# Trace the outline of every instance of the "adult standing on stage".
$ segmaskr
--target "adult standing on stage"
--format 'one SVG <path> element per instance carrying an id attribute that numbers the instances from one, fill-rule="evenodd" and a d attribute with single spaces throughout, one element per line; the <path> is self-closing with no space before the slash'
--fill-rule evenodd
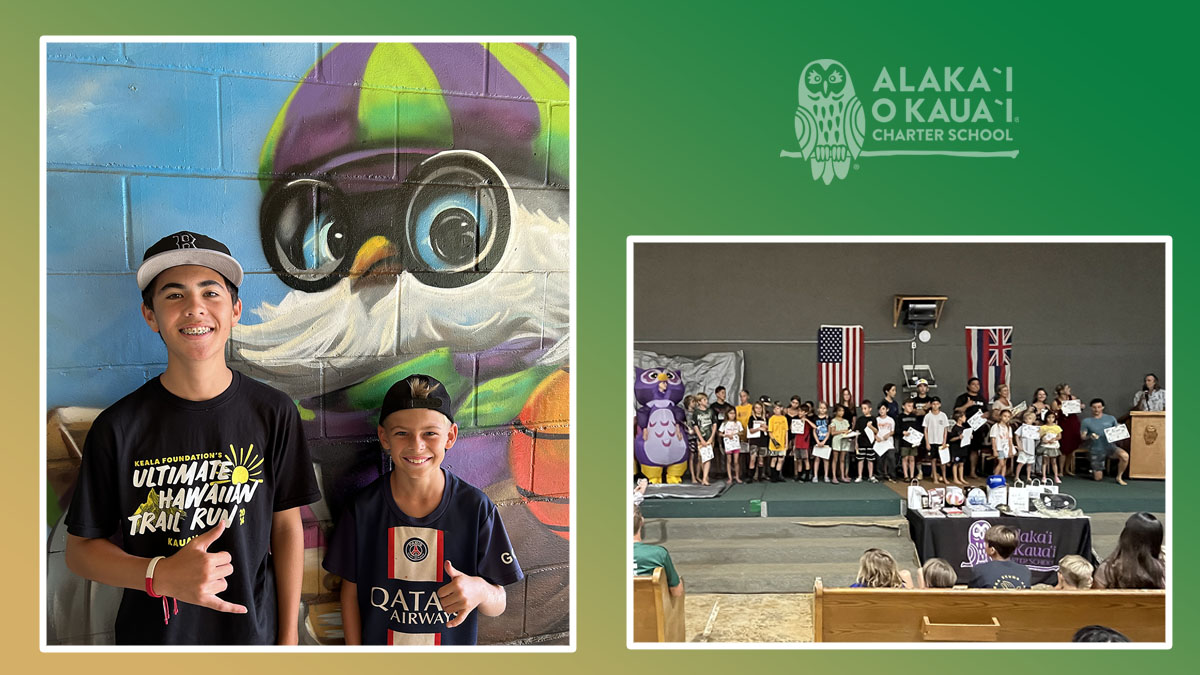
<path id="1" fill-rule="evenodd" d="M 994 396 L 991 400 L 990 405 L 993 419 L 998 421 L 1000 413 L 1005 410 L 1012 410 L 1009 385 L 1001 381 L 995 387 Z"/>
<path id="2" fill-rule="evenodd" d="M 1044 423 L 1046 415 L 1050 410 L 1047 391 L 1040 387 L 1035 390 L 1030 408 L 1036 412 L 1039 424 Z"/>
<path id="3" fill-rule="evenodd" d="M 1143 411 L 1164 412 L 1166 407 L 1165 392 L 1156 374 L 1150 373 L 1145 376 L 1143 387 L 1134 397 L 1132 410 Z"/>
<path id="4" fill-rule="evenodd" d="M 1075 475 L 1072 457 L 1074 452 L 1079 447 L 1081 440 L 1080 432 L 1081 422 L 1081 413 L 1063 413 L 1061 404 L 1073 400 L 1078 400 L 1071 392 L 1071 386 L 1066 383 L 1060 383 L 1055 387 L 1056 395 L 1055 399 L 1051 401 L 1051 409 L 1057 413 L 1057 421 L 1063 430 L 1060 443 L 1060 455 L 1058 459 L 1060 472 L 1070 476 Z"/>
<path id="5" fill-rule="evenodd" d="M 978 412 L 984 409 L 987 403 L 986 399 L 981 394 L 981 384 L 979 378 L 973 377 L 967 381 L 967 391 L 956 398 L 954 405 L 954 413 L 963 412 L 968 420 Z M 978 430 L 973 433 L 969 446 L 969 476 L 979 477 L 977 473 L 977 466 L 979 458 L 979 450 L 986 441 L 986 435 L 982 430 Z"/>

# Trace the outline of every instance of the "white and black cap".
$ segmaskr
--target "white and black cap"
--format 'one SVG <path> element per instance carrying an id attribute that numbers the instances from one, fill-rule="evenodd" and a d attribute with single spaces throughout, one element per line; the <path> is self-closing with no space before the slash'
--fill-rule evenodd
<path id="1" fill-rule="evenodd" d="M 228 248 L 220 242 L 203 234 L 187 231 L 181 231 L 162 238 L 145 251 L 143 261 L 137 271 L 137 282 L 140 290 L 144 291 L 159 273 L 173 267 L 185 265 L 198 265 L 212 269 L 223 275 L 234 286 L 241 286 L 244 274 L 241 266 L 232 256 Z"/>

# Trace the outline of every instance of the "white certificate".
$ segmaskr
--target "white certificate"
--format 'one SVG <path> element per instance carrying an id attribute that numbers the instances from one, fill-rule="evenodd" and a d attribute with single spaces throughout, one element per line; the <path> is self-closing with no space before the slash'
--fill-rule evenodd
<path id="1" fill-rule="evenodd" d="M 704 445 L 700 445 L 698 449 L 702 462 L 706 462 L 712 460 L 714 455 L 713 446 L 709 443 Z"/>
<path id="2" fill-rule="evenodd" d="M 918 445 L 924 436 L 923 433 L 913 428 L 908 428 L 903 435 L 903 439 L 909 444 L 914 446 Z"/>
<path id="3" fill-rule="evenodd" d="M 752 429 L 747 432 L 747 438 L 760 438 L 761 434 L 757 427 Z"/>
<path id="4" fill-rule="evenodd" d="M 1014 419 L 1024 411 L 1028 408 L 1027 402 L 1023 401 L 1011 409 L 1011 413 Z"/>
<path id="5" fill-rule="evenodd" d="M 1061 403 L 1061 411 L 1065 414 L 1077 414 L 1081 413 L 1081 401 L 1077 399 L 1066 401 Z"/>
<path id="6" fill-rule="evenodd" d="M 840 436 L 844 439 L 847 439 L 859 436 L 861 435 L 859 431 L 850 431 Z"/>
<path id="7" fill-rule="evenodd" d="M 960 441 L 960 447 L 967 447 L 970 443 L 972 438 L 973 432 L 973 428 L 966 428 L 963 430 L 963 434 Z"/>
<path id="8" fill-rule="evenodd" d="M 826 459 L 830 459 L 831 450 L 831 446 L 817 446 L 812 449 L 812 455 L 819 458 Z"/>
<path id="9" fill-rule="evenodd" d="M 1104 431 L 1107 441 L 1111 443 L 1130 438 L 1130 435 L 1127 427 L 1123 424 L 1119 424 L 1118 426 L 1108 428 Z"/>
<path id="10" fill-rule="evenodd" d="M 865 431 L 869 441 L 874 443 L 876 437 L 874 432 L 872 428 L 866 426 Z"/>
<path id="11" fill-rule="evenodd" d="M 968 420 L 968 424 L 972 430 L 978 430 L 985 422 L 982 411 L 978 411 Z"/>
<path id="12" fill-rule="evenodd" d="M 734 452 L 740 450 L 740 441 L 736 436 L 731 438 L 724 438 L 724 447 L 727 452 Z"/>
<path id="13" fill-rule="evenodd" d="M 948 447 L 944 446 L 939 449 L 939 458 L 942 464 L 948 464 L 950 461 L 950 451 Z"/>
<path id="14" fill-rule="evenodd" d="M 792 434 L 798 434 L 803 432 L 804 428 L 804 421 L 800 419 L 792 419 L 790 425 L 790 430 Z"/>
<path id="15" fill-rule="evenodd" d="M 892 445 L 890 440 L 877 443 L 872 447 L 876 455 L 882 457 L 884 454 L 892 449 Z"/>

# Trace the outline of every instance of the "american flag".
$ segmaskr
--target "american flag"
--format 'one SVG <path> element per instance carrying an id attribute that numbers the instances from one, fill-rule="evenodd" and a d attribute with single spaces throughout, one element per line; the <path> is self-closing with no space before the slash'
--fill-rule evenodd
<path id="1" fill-rule="evenodd" d="M 1000 383 L 1008 383 L 1011 389 L 1012 326 L 976 327 L 966 326 L 967 369 L 968 377 L 976 377 L 980 380 L 982 396 L 989 397 L 993 394 L 995 386 Z"/>
<path id="2" fill-rule="evenodd" d="M 849 388 L 854 401 L 862 401 L 863 388 L 863 354 L 864 334 L 862 326 L 824 326 L 819 327 L 818 340 L 818 361 L 817 388 L 819 399 L 832 406 L 841 400 L 840 394 L 842 388 Z"/>

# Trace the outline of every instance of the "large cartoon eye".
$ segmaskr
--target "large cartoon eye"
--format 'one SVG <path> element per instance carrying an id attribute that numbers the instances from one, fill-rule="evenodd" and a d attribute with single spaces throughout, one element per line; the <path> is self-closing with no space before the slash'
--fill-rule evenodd
<path id="1" fill-rule="evenodd" d="M 494 165 L 477 153 L 463 151 L 442 153 L 431 158 L 417 168 L 407 182 L 410 192 L 405 210 L 405 268 L 424 284 L 441 287 L 457 287 L 476 281 L 480 275 L 467 273 L 492 271 L 504 254 L 510 229 L 510 196 L 508 188 Z"/>
<path id="2" fill-rule="evenodd" d="M 681 381 L 678 373 L 674 371 L 668 371 L 668 382 L 671 384 L 677 384 Z"/>
<path id="3" fill-rule="evenodd" d="M 814 69 L 810 69 L 807 74 L 807 82 L 811 85 L 819 85 L 822 81 L 822 77 L 820 73 Z"/>
<path id="4" fill-rule="evenodd" d="M 333 285 L 350 266 L 352 246 L 349 223 L 342 195 L 333 187 L 313 179 L 298 179 L 273 188 L 264 199 L 260 214 L 260 226 L 264 253 L 269 263 L 282 281 L 293 288 L 308 292 L 323 290 Z"/>
<path id="5" fill-rule="evenodd" d="M 643 372 L 640 378 L 643 384 L 655 384 L 658 380 L 659 370 L 655 369 L 651 369 Z"/>

